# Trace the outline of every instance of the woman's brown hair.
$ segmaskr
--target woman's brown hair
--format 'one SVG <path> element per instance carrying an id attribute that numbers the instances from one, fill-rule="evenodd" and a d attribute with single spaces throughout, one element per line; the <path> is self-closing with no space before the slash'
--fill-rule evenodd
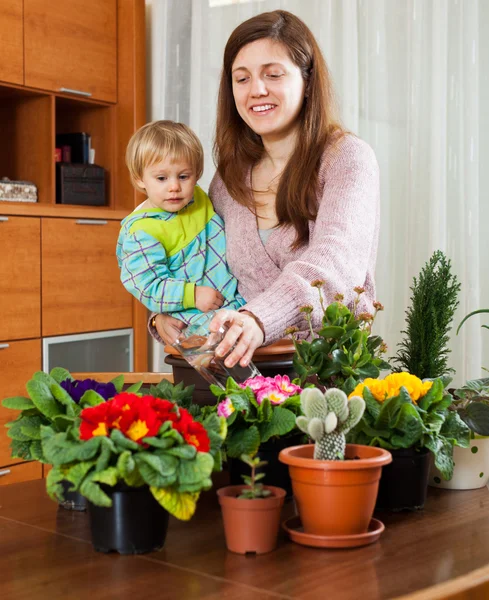
<path id="1" fill-rule="evenodd" d="M 330 75 L 320 49 L 311 31 L 298 17 L 282 9 L 255 16 L 239 25 L 232 33 L 225 47 L 219 92 L 214 155 L 218 171 L 230 195 L 239 203 L 248 207 L 256 213 L 256 206 L 248 181 L 248 169 L 260 161 L 264 152 L 263 140 L 241 118 L 236 108 L 232 88 L 232 68 L 238 52 L 249 43 L 266 38 L 284 45 L 294 63 L 300 68 L 306 87 L 306 97 L 299 116 L 300 130 L 296 146 L 281 176 L 277 192 L 276 211 L 279 225 L 291 224 L 296 229 L 296 238 L 292 247 L 297 248 L 308 242 L 309 236 L 308 221 L 316 219 L 318 207 L 316 194 L 321 157 L 329 141 L 343 131 L 336 118 L 336 109 Z"/>

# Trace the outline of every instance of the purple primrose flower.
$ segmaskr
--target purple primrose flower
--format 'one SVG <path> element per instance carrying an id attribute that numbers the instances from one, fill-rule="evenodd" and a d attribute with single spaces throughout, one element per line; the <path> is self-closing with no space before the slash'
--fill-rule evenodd
<path id="1" fill-rule="evenodd" d="M 78 380 L 74 380 L 66 379 L 60 383 L 61 387 L 67 392 L 76 403 L 80 401 L 85 392 L 89 390 L 93 390 L 96 392 L 106 400 L 110 399 L 116 395 L 116 389 L 114 384 L 110 382 L 108 383 L 100 383 L 92 379 Z"/>

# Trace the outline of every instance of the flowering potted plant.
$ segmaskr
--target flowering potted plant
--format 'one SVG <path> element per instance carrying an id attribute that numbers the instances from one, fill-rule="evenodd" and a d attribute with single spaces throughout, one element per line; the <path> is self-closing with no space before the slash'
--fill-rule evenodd
<path id="1" fill-rule="evenodd" d="M 314 331 L 311 318 L 313 310 L 312 305 L 304 305 L 300 310 L 304 315 L 310 330 L 310 341 L 297 339 L 297 327 L 288 328 L 285 333 L 291 336 L 296 350 L 293 362 L 295 370 L 302 384 L 313 379 L 314 383 L 327 387 L 335 387 L 341 389 L 348 395 L 353 391 L 357 383 L 368 377 L 375 378 L 379 376 L 381 369 L 390 369 L 390 365 L 381 358 L 388 348 L 380 336 L 371 335 L 372 326 L 378 312 L 384 309 L 380 302 L 374 302 L 375 311 L 373 315 L 369 313 L 357 313 L 360 297 L 365 288 L 355 287 L 356 296 L 351 310 L 343 304 L 343 294 L 337 294 L 333 303 L 325 307 L 322 291 L 323 281 L 312 281 L 311 286 L 317 288 L 323 313 L 321 330 Z"/>
<path id="2" fill-rule="evenodd" d="M 402 372 L 389 375 L 384 379 L 366 379 L 356 387 L 352 394 L 362 396 L 365 401 L 366 409 L 361 420 L 348 436 L 350 442 L 389 449 L 394 459 L 391 465 L 385 468 L 380 485 L 377 507 L 395 510 L 422 508 L 425 503 L 431 456 L 433 454 L 435 465 L 445 479 L 451 479 L 453 470 L 453 445 L 468 447 L 470 431 L 457 412 L 447 410 L 453 399 L 445 389 L 450 379 L 446 377 L 440 377 L 434 380 L 423 381 L 411 374 Z"/>
<path id="3" fill-rule="evenodd" d="M 303 415 L 297 417 L 297 425 L 313 439 L 315 444 L 296 446 L 282 450 L 279 457 L 289 468 L 297 507 L 303 532 L 298 531 L 299 527 L 286 522 L 286 528 L 294 541 L 308 545 L 337 546 L 356 546 L 375 541 L 383 529 L 382 523 L 371 529 L 371 522 L 376 500 L 382 466 L 391 462 L 392 458 L 389 452 L 381 448 L 346 443 L 346 435 L 361 419 L 365 409 L 365 401 L 356 395 L 349 400 L 342 390 L 331 388 L 324 393 L 316 388 L 308 388 L 302 391 L 300 398 Z"/>
<path id="4" fill-rule="evenodd" d="M 465 385 L 458 389 L 450 390 L 452 399 L 449 410 L 456 411 L 461 419 L 470 428 L 470 443 L 468 448 L 454 446 L 453 451 L 453 458 L 454 464 L 453 475 L 450 480 L 445 480 L 434 465 L 431 470 L 429 483 L 434 486 L 449 489 L 472 489 L 484 487 L 489 482 L 489 378 L 467 381 Z"/>
<path id="5" fill-rule="evenodd" d="M 109 399 L 122 389 L 124 382 L 123 375 L 108 383 L 100 383 L 92 379 L 75 380 L 67 370 L 62 368 L 54 368 L 49 375 L 41 371 L 35 373 L 26 385 L 28 397 L 19 397 L 7 398 L 2 401 L 3 406 L 20 412 L 14 420 L 6 424 L 11 442 L 10 446 L 13 458 L 20 458 L 26 460 L 36 460 L 42 463 L 50 463 L 45 458 L 41 442 L 41 426 L 51 426 L 54 432 L 64 432 L 68 426 L 73 425 L 82 408 L 84 402 L 89 398 Z M 61 484 L 64 490 L 60 503 L 62 507 L 78 510 L 86 510 L 86 499 L 77 492 L 69 492 L 69 483 L 64 480 Z M 133 384 L 129 389 L 135 392 L 141 387 L 141 383 Z"/>
<path id="6" fill-rule="evenodd" d="M 167 399 L 127 392 L 118 394 L 106 401 L 94 394 L 82 397 L 83 406 L 73 425 L 60 432 L 47 425 L 41 427 L 41 441 L 44 458 L 54 466 L 47 477 L 47 491 L 53 497 L 61 497 L 60 481 L 67 480 L 90 501 L 89 508 L 93 544 L 96 550 L 105 551 L 116 550 L 121 553 L 138 553 L 160 548 L 164 543 L 169 513 L 185 521 L 193 515 L 200 492 L 212 486 L 210 477 L 215 464 L 212 453 L 218 451 L 225 434 L 225 422 L 215 415 L 210 415 L 204 423 L 197 422 L 187 410 Z"/>
<path id="7" fill-rule="evenodd" d="M 246 465 L 239 459 L 243 454 L 251 456 L 258 454 L 261 460 L 267 462 L 265 483 L 283 488 L 291 495 L 291 486 L 287 468 L 278 461 L 278 453 L 282 448 L 302 441 L 302 436 L 295 426 L 296 416 L 300 414 L 300 387 L 286 376 L 265 377 L 260 375 L 239 384 L 229 377 L 225 390 L 212 384 L 210 389 L 217 398 L 216 410 L 218 415 L 226 418 L 228 430 L 224 448 L 230 472 L 231 485 L 239 485 L 242 477 L 246 472 Z"/>
<path id="8" fill-rule="evenodd" d="M 273 550 L 276 546 L 280 520 L 280 515 L 285 496 L 285 490 L 274 486 L 264 485 L 258 482 L 265 477 L 264 472 L 258 474 L 257 470 L 266 464 L 257 457 L 253 458 L 242 454 L 241 459 L 251 470 L 251 476 L 243 475 L 245 485 L 234 485 L 220 488 L 217 492 L 222 511 L 227 548 L 231 551 L 242 554 L 251 553 L 262 554 Z"/>

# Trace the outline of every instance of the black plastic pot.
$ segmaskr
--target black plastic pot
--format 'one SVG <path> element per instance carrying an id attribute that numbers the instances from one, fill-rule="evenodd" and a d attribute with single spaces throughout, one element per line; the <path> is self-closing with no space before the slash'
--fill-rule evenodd
<path id="1" fill-rule="evenodd" d="M 178 385 L 182 380 L 185 386 L 195 385 L 193 397 L 194 402 L 201 405 L 214 405 L 216 402 L 216 397 L 209 391 L 209 384 L 189 363 L 179 356 L 167 355 L 164 360 L 165 363 L 172 366 L 174 383 Z M 291 359 L 271 360 L 266 360 L 254 363 L 262 375 L 268 377 L 273 377 L 278 374 L 287 375 L 292 379 L 295 375 L 291 356 Z"/>
<path id="2" fill-rule="evenodd" d="M 412 449 L 406 449 L 390 450 L 393 457 L 392 463 L 383 467 L 376 505 L 376 509 L 393 511 L 410 510 L 418 510 L 423 508 L 426 500 L 428 481 L 432 455 L 428 449 L 424 448 L 419 451 Z"/>
<path id="3" fill-rule="evenodd" d="M 257 473 L 265 472 L 265 476 L 262 482 L 266 485 L 279 487 L 285 490 L 287 499 L 292 496 L 292 486 L 288 466 L 278 460 L 278 454 L 284 448 L 304 443 L 305 437 L 303 434 L 298 434 L 292 437 L 279 438 L 275 440 L 269 440 L 261 445 L 256 456 L 268 463 L 266 466 L 257 469 Z M 230 485 L 243 485 L 242 475 L 250 475 L 250 468 L 244 462 L 239 459 L 228 458 L 228 469 L 230 477 Z"/>
<path id="4" fill-rule="evenodd" d="M 111 551 L 115 551 L 121 554 L 139 554 L 158 550 L 163 547 L 167 533 L 169 513 L 159 505 L 150 492 L 147 486 L 139 488 L 130 488 L 123 484 L 119 484 L 113 488 L 102 486 L 105 492 L 112 498 L 113 506 L 109 508 L 96 506 L 89 501 L 88 508 L 93 547 L 97 551 L 107 553 Z"/>
<path id="5" fill-rule="evenodd" d="M 63 490 L 64 501 L 59 503 L 60 507 L 67 510 L 82 511 L 87 511 L 87 499 L 78 492 L 68 491 L 72 486 L 71 482 L 64 480 L 61 483 Z"/>

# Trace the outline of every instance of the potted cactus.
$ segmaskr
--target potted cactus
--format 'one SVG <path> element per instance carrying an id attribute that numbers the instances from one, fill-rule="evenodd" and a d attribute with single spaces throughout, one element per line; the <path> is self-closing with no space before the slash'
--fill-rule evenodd
<path id="1" fill-rule="evenodd" d="M 392 462 L 391 454 L 385 449 L 346 443 L 345 434 L 359 422 L 365 409 L 365 402 L 360 396 L 353 397 L 348 401 L 346 394 L 341 390 L 333 388 L 324 393 L 316 388 L 306 388 L 300 395 L 303 416 L 296 417 L 297 426 L 314 440 L 314 444 L 291 447 L 281 451 L 279 459 L 289 466 L 294 494 L 304 533 L 327 537 L 342 536 L 357 536 L 367 532 L 374 510 L 382 466 Z"/>
<path id="2" fill-rule="evenodd" d="M 265 473 L 257 473 L 257 470 L 265 466 L 265 461 L 261 461 L 259 457 L 252 458 L 242 454 L 241 459 L 251 470 L 251 476 L 242 476 L 246 485 L 234 485 L 221 488 L 217 492 L 222 511 L 227 549 L 238 554 L 252 553 L 261 554 L 274 550 L 276 546 L 280 520 L 280 515 L 286 493 L 284 489 L 277 487 L 264 485 L 258 482 L 265 477 Z"/>

